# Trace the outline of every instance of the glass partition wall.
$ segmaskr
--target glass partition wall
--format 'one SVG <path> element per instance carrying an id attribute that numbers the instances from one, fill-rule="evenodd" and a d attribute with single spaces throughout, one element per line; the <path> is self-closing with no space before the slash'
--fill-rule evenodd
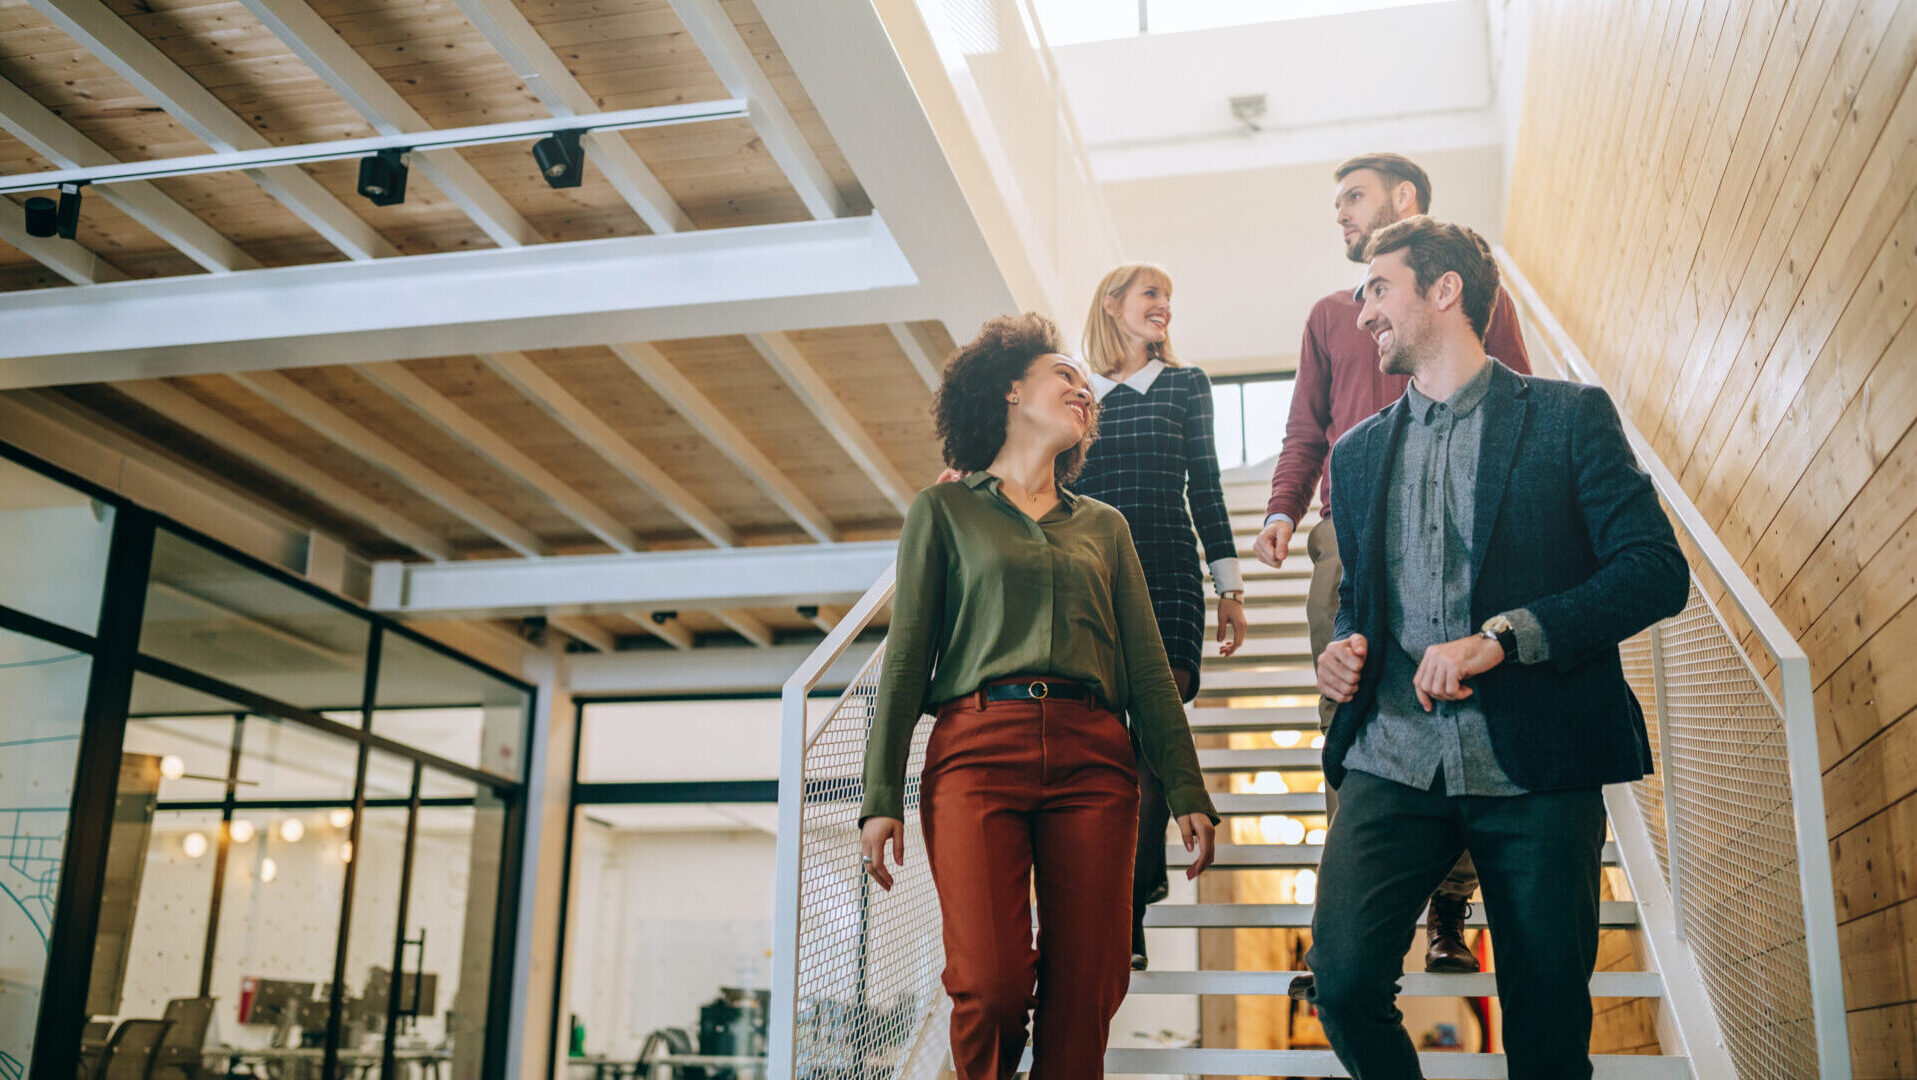
<path id="1" fill-rule="evenodd" d="M 0 824 L 8 830 L 0 854 L 0 1080 L 102 1080 L 119 1074 L 185 1080 L 237 1075 L 284 1080 L 432 1075 L 437 1080 L 503 1078 L 525 756 L 532 702 L 530 687 L 0 445 L 0 668 Z M 146 1071 L 125 1072 L 132 1054 Z"/>

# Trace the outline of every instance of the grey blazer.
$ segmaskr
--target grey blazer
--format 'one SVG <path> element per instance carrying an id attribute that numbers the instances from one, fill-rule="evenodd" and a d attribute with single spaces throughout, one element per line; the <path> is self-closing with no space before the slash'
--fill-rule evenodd
<path id="1" fill-rule="evenodd" d="M 1544 629 L 1550 659 L 1530 666 L 1513 659 L 1470 681 L 1488 719 L 1493 750 L 1506 775 L 1530 792 L 1575 789 L 1638 779 L 1654 768 L 1641 708 L 1624 678 L 1617 645 L 1650 625 L 1683 609 L 1689 597 L 1689 569 L 1648 476 L 1633 457 L 1611 399 L 1599 388 L 1520 375 L 1497 364 L 1486 399 L 1472 535 L 1472 625 L 1501 612 L 1528 607 Z M 1376 709 L 1378 643 L 1387 641 L 1383 498 L 1410 411 L 1402 398 L 1341 437 L 1331 454 L 1332 487 L 1340 494 L 1334 522 L 1340 550 L 1346 553 L 1335 639 L 1362 631 L 1374 652 L 1352 700 L 1338 708 L 1324 749 L 1325 775 L 1334 788 L 1344 780 L 1343 758 Z"/>

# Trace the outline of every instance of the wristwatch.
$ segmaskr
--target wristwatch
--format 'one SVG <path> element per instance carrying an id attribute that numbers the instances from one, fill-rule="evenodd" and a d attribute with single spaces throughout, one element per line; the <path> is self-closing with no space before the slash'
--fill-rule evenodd
<path id="1" fill-rule="evenodd" d="M 1220 599 L 1242 600 L 1243 593 L 1243 589 L 1231 589 L 1218 592 Z"/>
<path id="2" fill-rule="evenodd" d="M 1516 657 L 1518 650 L 1517 641 L 1514 627 L 1510 619 L 1504 614 L 1497 614 L 1486 620 L 1478 635 L 1494 641 L 1502 648 L 1504 660 L 1509 661 Z"/>

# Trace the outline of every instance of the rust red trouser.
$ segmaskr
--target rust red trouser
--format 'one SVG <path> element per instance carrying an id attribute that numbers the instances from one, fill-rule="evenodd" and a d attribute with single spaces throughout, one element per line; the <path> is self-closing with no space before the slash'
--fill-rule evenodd
<path id="1" fill-rule="evenodd" d="M 1131 893 L 1138 801 L 1133 748 L 1120 718 L 1093 703 L 1055 698 L 984 703 L 979 693 L 943 705 L 930 737 L 921 791 L 923 828 L 931 869 L 940 899 L 946 962 L 942 981 L 953 1002 L 951 1046 L 959 1080 L 1012 1080 L 1025 1045 L 1027 1014 L 1033 1013 L 1031 1080 L 1092 1080 L 1101 1076 L 1110 1021 L 1128 989 Z M 1035 884 L 1039 927 L 1034 948 L 1031 903 Z"/>

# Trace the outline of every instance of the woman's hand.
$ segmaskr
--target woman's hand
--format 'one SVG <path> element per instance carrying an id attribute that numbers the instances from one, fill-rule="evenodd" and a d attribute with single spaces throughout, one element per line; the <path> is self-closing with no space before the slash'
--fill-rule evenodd
<path id="1" fill-rule="evenodd" d="M 963 480 L 967 474 L 957 469 L 948 467 L 941 471 L 934 483 L 943 483 L 959 481 Z"/>
<path id="2" fill-rule="evenodd" d="M 901 819 L 874 816 L 867 819 L 861 831 L 860 844 L 863 868 L 882 889 L 889 891 L 893 885 L 893 878 L 886 862 L 886 851 L 889 839 L 894 863 L 903 866 L 905 827 Z"/>
<path id="3" fill-rule="evenodd" d="M 1219 625 L 1217 638 L 1220 644 L 1219 656 L 1230 657 L 1241 647 L 1247 635 L 1249 625 L 1242 600 L 1238 598 L 1221 597 L 1218 602 Z M 1228 629 L 1230 640 L 1226 640 Z"/>
<path id="4" fill-rule="evenodd" d="M 1189 879 L 1195 879 L 1213 863 L 1215 847 L 1213 823 L 1205 813 L 1192 813 L 1181 816 L 1178 821 L 1185 849 L 1189 852 L 1195 852 L 1197 856 L 1193 863 L 1186 869 L 1185 876 Z"/>

